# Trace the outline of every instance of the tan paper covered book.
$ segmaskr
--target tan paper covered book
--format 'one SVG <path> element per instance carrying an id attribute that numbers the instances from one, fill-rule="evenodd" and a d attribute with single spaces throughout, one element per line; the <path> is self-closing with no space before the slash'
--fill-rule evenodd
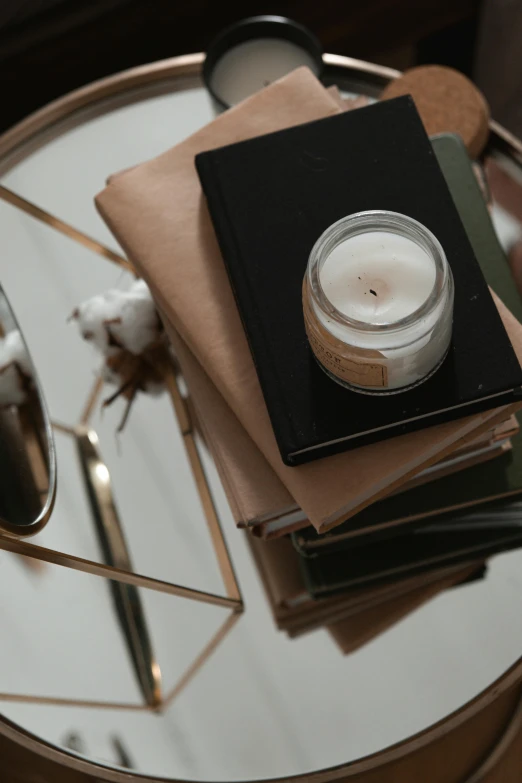
<path id="1" fill-rule="evenodd" d="M 286 467 L 280 458 L 254 366 L 194 166 L 196 153 L 333 114 L 342 109 L 308 70 L 301 68 L 230 110 L 168 152 L 113 179 L 97 199 L 98 208 L 137 269 L 149 285 L 164 319 L 178 331 L 249 437 L 291 497 L 319 532 L 326 531 L 404 483 L 408 478 L 464 445 L 466 441 L 506 419 L 517 406 L 509 406 L 430 428 L 294 468 Z"/>
<path id="2" fill-rule="evenodd" d="M 402 598 L 413 608 L 444 589 L 460 582 L 480 566 L 476 563 L 438 569 L 375 587 L 355 589 L 334 597 L 319 599 L 313 599 L 306 590 L 299 568 L 299 559 L 289 539 L 285 538 L 267 542 L 249 537 L 250 546 L 276 626 L 293 638 L 325 626 L 346 620 L 346 627 L 350 626 L 347 618 L 353 619 L 353 627 L 359 627 L 365 615 L 380 607 L 390 606 L 392 602 Z"/>
<path id="3" fill-rule="evenodd" d="M 343 654 L 350 654 L 377 637 L 447 589 L 457 586 L 473 575 L 481 567 L 476 562 L 460 568 L 444 575 L 440 574 L 438 579 L 418 587 L 405 594 L 393 596 L 380 604 L 365 608 L 349 616 L 328 624 L 327 629 Z"/>

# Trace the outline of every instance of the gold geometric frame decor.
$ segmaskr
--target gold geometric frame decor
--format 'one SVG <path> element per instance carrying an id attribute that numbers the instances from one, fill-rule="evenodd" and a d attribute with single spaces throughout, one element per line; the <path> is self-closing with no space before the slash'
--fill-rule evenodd
<path id="1" fill-rule="evenodd" d="M 47 548 L 0 532 L 0 549 L 110 580 L 111 597 L 143 699 L 142 703 L 138 704 L 0 692 L 0 701 L 139 711 L 161 711 L 169 706 L 193 678 L 234 626 L 244 610 L 244 603 L 195 437 L 195 426 L 188 401 L 181 393 L 173 362 L 167 360 L 161 370 L 182 437 L 225 590 L 225 596 L 200 590 L 136 573 L 133 568 L 111 486 L 110 474 L 100 452 L 98 437 L 91 425 L 91 419 L 101 396 L 104 382 L 100 376 L 91 389 L 78 422 L 72 425 L 53 422 L 53 429 L 72 438 L 75 443 L 98 542 L 103 553 L 103 563 Z M 138 591 L 140 587 L 227 609 L 226 619 L 168 692 L 162 693 L 161 670 L 152 647 L 145 614 Z M 134 272 L 130 262 L 101 243 L 10 190 L 0 184 L 0 199 L 128 271 Z"/>

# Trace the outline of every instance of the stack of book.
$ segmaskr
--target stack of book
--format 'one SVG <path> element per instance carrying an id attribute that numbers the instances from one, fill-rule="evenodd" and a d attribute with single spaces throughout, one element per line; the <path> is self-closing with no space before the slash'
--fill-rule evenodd
<path id="1" fill-rule="evenodd" d="M 215 461 L 238 528 L 245 528 L 277 625 L 291 636 L 326 626 L 345 653 L 354 649 L 441 591 L 483 576 L 488 556 L 522 545 L 522 439 L 515 414 L 522 408 L 522 306 L 491 223 L 484 196 L 461 140 L 450 132 L 428 140 L 411 98 L 400 98 L 347 112 L 336 91 L 326 90 L 308 70 L 301 68 L 230 110 L 158 158 L 111 178 L 96 202 L 100 212 L 151 289 L 185 378 L 202 432 Z M 427 225 L 443 243 L 456 283 L 453 338 L 449 355 L 431 379 L 407 392 L 376 398 L 344 389 L 321 372 L 307 343 L 302 314 L 301 285 L 311 247 L 324 229 L 344 215 L 369 209 L 386 209 L 407 214 Z"/>

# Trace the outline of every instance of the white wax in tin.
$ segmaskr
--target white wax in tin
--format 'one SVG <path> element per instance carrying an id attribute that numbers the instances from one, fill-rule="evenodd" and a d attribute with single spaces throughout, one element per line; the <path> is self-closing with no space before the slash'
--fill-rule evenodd
<path id="1" fill-rule="evenodd" d="M 258 38 L 239 44 L 224 54 L 216 63 L 211 81 L 215 93 L 229 106 L 234 105 L 271 83 L 301 66 L 307 66 L 316 74 L 317 66 L 313 58 L 306 50 L 287 40 L 275 38 Z"/>
<path id="2" fill-rule="evenodd" d="M 425 303 L 433 288 L 436 277 L 435 263 L 425 250 L 407 237 L 384 231 L 375 231 L 360 234 L 347 239 L 336 247 L 325 261 L 320 273 L 321 285 L 328 300 L 343 314 L 352 319 L 372 324 L 391 324 L 409 316 Z"/>

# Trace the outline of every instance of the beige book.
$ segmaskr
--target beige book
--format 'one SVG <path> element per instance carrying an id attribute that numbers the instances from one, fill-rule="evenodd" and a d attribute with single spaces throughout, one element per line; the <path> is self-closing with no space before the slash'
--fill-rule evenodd
<path id="1" fill-rule="evenodd" d="M 336 85 L 332 85 L 325 90 L 334 101 L 342 112 L 349 108 L 345 103 L 342 97 L 338 87 Z"/>
<path id="2" fill-rule="evenodd" d="M 192 399 L 197 417 L 217 467 L 238 526 L 242 527 L 298 512 L 301 520 L 303 515 L 290 494 L 251 439 L 223 398 L 218 392 L 201 366 L 175 331 L 166 323 L 167 332 L 175 351 Z M 288 524 L 283 532 L 287 532 L 292 523 L 291 515 Z"/>
<path id="3" fill-rule="evenodd" d="M 352 653 L 396 624 L 445 590 L 455 586 L 469 577 L 476 571 L 480 564 L 475 563 L 460 568 L 452 573 L 442 577 L 431 583 L 417 588 L 406 594 L 392 597 L 388 600 L 378 605 L 364 608 L 348 617 L 328 624 L 328 630 L 343 654 Z"/>
<path id="4" fill-rule="evenodd" d="M 340 112 L 336 102 L 307 69 L 299 69 L 230 110 L 168 152 L 113 179 L 96 200 L 100 212 L 151 289 L 163 317 L 175 327 L 286 489 L 318 531 L 327 531 L 405 482 L 408 478 L 463 445 L 467 437 L 491 426 L 499 414 L 505 419 L 516 407 L 505 406 L 502 411 L 478 414 L 290 469 L 281 460 L 248 346 L 196 172 L 193 158 L 199 152 Z"/>

